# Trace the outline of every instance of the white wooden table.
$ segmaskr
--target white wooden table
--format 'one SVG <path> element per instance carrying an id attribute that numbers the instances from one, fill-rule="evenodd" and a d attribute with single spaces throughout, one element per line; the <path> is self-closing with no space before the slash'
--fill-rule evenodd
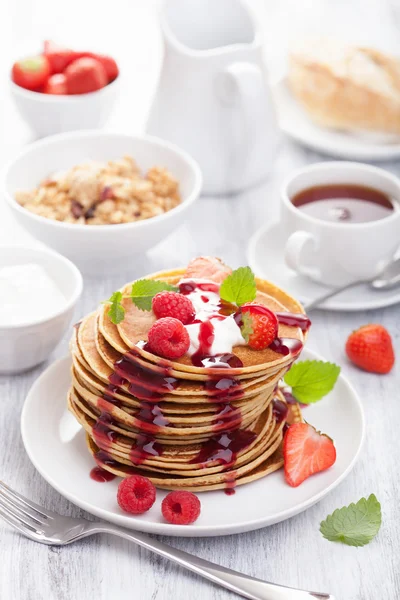
<path id="1" fill-rule="evenodd" d="M 172 545 L 257 577 L 290 585 L 334 593 L 337 600 L 396 600 L 400 597 L 399 440 L 399 371 L 380 377 L 359 371 L 348 363 L 344 355 L 344 342 L 349 332 L 364 323 L 378 321 L 390 329 L 400 358 L 400 310 L 397 306 L 374 312 L 351 314 L 314 311 L 309 347 L 341 365 L 362 397 L 367 419 L 366 442 L 359 462 L 346 481 L 320 503 L 297 517 L 266 529 L 231 537 L 192 539 L 169 538 L 165 540 Z M 3 90 L 0 100 L 0 158 L 1 164 L 31 138 L 30 134 L 17 116 L 5 90 L 7 69 L 22 42 L 34 31 L 38 39 L 48 36 L 87 46 L 108 46 L 119 60 L 125 72 L 121 97 L 111 125 L 118 129 L 137 133 L 142 129 L 156 79 L 160 56 L 160 44 L 153 1 L 117 0 L 113 4 L 73 0 L 62 6 L 50 1 L 5 0 L 0 6 L 0 34 L 2 41 L 1 71 Z M 61 549 L 41 546 L 22 538 L 0 522 L 0 600 L 133 600 L 179 600 L 200 596 L 206 600 L 229 598 L 230 594 L 120 539 L 102 536 Z M 133 278 L 154 270 L 182 264 L 198 253 L 221 256 L 234 267 L 246 263 L 246 249 L 249 238 L 261 224 L 276 218 L 280 182 L 293 168 L 323 159 L 283 138 L 272 176 L 264 185 L 239 196 L 227 198 L 202 198 L 194 209 L 188 222 L 139 262 L 134 262 L 129 274 L 85 282 L 85 289 L 75 317 L 88 312 L 129 277 Z M 389 8 L 377 0 L 348 2 L 289 0 L 277 2 L 254 0 L 265 28 L 267 56 L 273 73 L 281 68 L 287 39 L 295 31 L 319 28 L 322 17 L 328 31 L 347 33 L 391 49 L 398 43 Z M 82 512 L 55 492 L 34 469 L 24 451 L 19 430 L 19 416 L 24 399 L 32 383 L 48 364 L 67 353 L 67 336 L 47 363 L 24 375 L 0 378 L 0 478 L 30 497 L 64 514 L 78 515 Z M 320 521 L 336 508 L 373 493 L 382 503 L 383 525 L 377 538 L 368 546 L 359 550 L 326 542 L 318 531 Z M 29 239 L 0 207 L 0 243 L 23 242 Z M 400 175 L 400 165 L 385 164 L 389 170 Z M 96 23 L 87 32 L 85 26 L 92 17 Z M 353 26 L 360 21 L 358 11 L 362 11 L 362 29 Z M 115 18 L 109 15 L 112 7 L 118 12 Z"/>

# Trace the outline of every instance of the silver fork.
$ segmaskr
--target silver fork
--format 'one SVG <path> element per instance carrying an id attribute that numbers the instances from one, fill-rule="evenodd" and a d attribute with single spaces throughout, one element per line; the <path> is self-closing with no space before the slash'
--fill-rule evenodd
<path id="1" fill-rule="evenodd" d="M 218 565 L 162 543 L 139 532 L 128 530 L 110 523 L 99 521 L 93 522 L 86 519 L 61 516 L 57 513 L 48 510 L 29 500 L 0 481 L 0 515 L 8 524 L 12 526 L 25 536 L 37 542 L 49 545 L 63 546 L 91 535 L 101 533 L 109 533 L 129 540 L 194 572 L 215 583 L 251 600 L 335 600 L 332 595 L 305 591 L 263 581 Z"/>

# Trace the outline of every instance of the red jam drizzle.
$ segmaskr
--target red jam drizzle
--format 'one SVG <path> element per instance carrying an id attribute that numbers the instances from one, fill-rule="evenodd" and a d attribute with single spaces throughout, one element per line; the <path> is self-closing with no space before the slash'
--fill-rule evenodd
<path id="1" fill-rule="evenodd" d="M 192 362 L 194 366 L 202 367 L 207 368 L 220 368 L 239 369 L 244 366 L 239 357 L 233 354 L 229 353 L 214 355 L 206 355 L 202 356 L 197 353 L 194 357 L 192 355 Z"/>
<path id="2" fill-rule="evenodd" d="M 231 472 L 227 474 L 225 481 L 225 489 L 224 491 L 226 495 L 231 496 L 235 494 L 236 493 L 235 489 L 236 485 L 237 473 L 235 472 Z"/>
<path id="3" fill-rule="evenodd" d="M 199 345 L 198 349 L 192 356 L 192 361 L 194 365 L 203 357 L 211 354 L 211 349 L 214 339 L 214 327 L 211 320 L 209 320 L 200 323 L 199 333 L 198 337 L 199 341 Z"/>
<path id="4" fill-rule="evenodd" d="M 171 425 L 168 419 L 164 415 L 159 405 L 151 403 L 146 403 L 142 402 L 139 412 L 135 415 L 137 419 L 144 422 L 152 424 L 158 427 L 167 427 Z"/>
<path id="5" fill-rule="evenodd" d="M 140 400 L 151 401 L 157 402 L 167 393 L 175 389 L 179 381 L 170 375 L 170 369 L 166 368 L 161 368 L 155 369 L 144 366 L 138 362 L 135 363 L 136 354 L 131 351 L 126 354 L 114 364 L 115 371 L 109 378 L 111 384 L 121 387 L 127 384 L 130 393 Z"/>
<path id="6" fill-rule="evenodd" d="M 269 348 L 277 353 L 281 354 L 285 356 L 291 354 L 296 355 L 300 352 L 303 347 L 303 345 L 301 341 L 297 339 L 293 338 L 281 338 L 277 337 L 270 345 Z"/>
<path id="7" fill-rule="evenodd" d="M 163 446 L 153 438 L 143 434 L 139 434 L 136 440 L 136 444 L 131 450 L 130 454 L 130 458 L 131 462 L 135 465 L 139 465 L 143 463 L 148 458 L 161 456 L 163 452 Z"/>
<path id="8" fill-rule="evenodd" d="M 100 416 L 96 421 L 93 427 L 93 437 L 96 443 L 100 448 L 104 449 L 108 449 L 112 443 L 116 441 L 118 436 L 116 432 L 111 429 L 110 425 L 114 424 L 112 417 L 109 413 L 105 412 L 100 414 Z"/>
<path id="9" fill-rule="evenodd" d="M 208 292 L 219 293 L 219 285 L 212 282 L 202 282 L 188 281 L 179 284 L 179 290 L 181 294 L 187 295 L 192 293 L 196 290 L 200 290 L 204 292 Z"/>
<path id="10" fill-rule="evenodd" d="M 116 478 L 116 475 L 115 475 L 110 472 L 105 470 L 100 467 L 94 467 L 90 472 L 90 476 L 94 481 L 99 482 L 106 482 L 111 481 Z"/>
<path id="11" fill-rule="evenodd" d="M 276 398 L 274 398 L 272 403 L 273 415 L 277 423 L 282 423 L 280 422 L 286 421 L 288 414 L 288 408 L 286 404 L 282 401 Z"/>
<path id="12" fill-rule="evenodd" d="M 311 325 L 311 321 L 307 315 L 301 313 L 277 312 L 276 315 L 279 323 L 285 325 L 298 327 L 304 332 L 308 331 Z"/>
<path id="13" fill-rule="evenodd" d="M 207 394 L 213 402 L 227 403 L 241 398 L 244 393 L 239 380 L 229 376 L 221 377 L 210 376 L 208 380 L 204 384 Z"/>
<path id="14" fill-rule="evenodd" d="M 203 447 L 195 458 L 191 460 L 191 463 L 199 463 L 205 468 L 209 462 L 216 461 L 221 464 L 230 465 L 234 465 L 238 453 L 245 449 L 255 441 L 257 434 L 251 431 L 242 429 L 226 432 L 218 436 L 213 437 L 204 443 Z"/>

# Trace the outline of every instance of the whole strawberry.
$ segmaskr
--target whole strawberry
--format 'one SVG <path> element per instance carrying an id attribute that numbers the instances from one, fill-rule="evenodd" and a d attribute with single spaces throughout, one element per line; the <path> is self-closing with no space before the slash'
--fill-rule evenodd
<path id="1" fill-rule="evenodd" d="M 349 359 L 357 366 L 367 371 L 382 374 L 389 373 L 394 365 L 395 359 L 392 341 L 389 333 L 383 326 L 376 324 L 370 324 L 363 326 L 351 333 L 346 342 L 346 353 Z"/>
<path id="2" fill-rule="evenodd" d="M 247 303 L 242 305 L 238 314 L 242 334 L 247 343 L 252 349 L 259 350 L 265 349 L 276 339 L 278 332 L 278 321 L 276 315 L 264 305 L 255 303 Z"/>

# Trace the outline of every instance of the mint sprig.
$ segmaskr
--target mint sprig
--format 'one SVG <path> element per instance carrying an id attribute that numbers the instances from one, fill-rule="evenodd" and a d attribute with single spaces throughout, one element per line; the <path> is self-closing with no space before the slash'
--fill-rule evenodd
<path id="1" fill-rule="evenodd" d="M 179 288 L 163 281 L 142 279 L 135 282 L 132 286 L 130 297 L 133 303 L 140 309 L 146 311 L 150 311 L 152 308 L 152 299 L 154 296 L 162 291 L 171 291 L 178 292 Z"/>
<path id="2" fill-rule="evenodd" d="M 335 542 L 341 542 L 350 546 L 363 546 L 369 543 L 377 534 L 380 528 L 382 520 L 381 510 L 381 506 L 375 495 L 371 494 L 368 499 L 362 498 L 355 504 L 353 503 L 343 508 L 337 509 L 320 524 L 320 531 L 327 540 Z"/>
<path id="3" fill-rule="evenodd" d="M 123 296 L 120 291 L 115 291 L 106 303 L 110 303 L 110 307 L 107 313 L 108 316 L 113 323 L 117 325 L 124 319 L 125 315 L 125 310 L 121 303 Z"/>
<path id="4" fill-rule="evenodd" d="M 150 280 L 142 279 L 133 283 L 130 295 L 129 296 L 123 295 L 121 291 L 115 291 L 105 303 L 110 305 L 107 315 L 114 324 L 117 325 L 124 320 L 125 314 L 125 310 L 122 304 L 122 298 L 131 298 L 132 302 L 141 310 L 151 311 L 152 307 L 152 298 L 161 291 L 180 291 L 177 287 L 159 280 Z"/>
<path id="5" fill-rule="evenodd" d="M 291 368 L 286 374 L 283 381 L 292 388 L 292 394 L 301 404 L 309 404 L 314 403 L 320 400 L 332 390 L 340 373 L 340 367 L 335 364 L 328 362 L 313 360 L 307 360 L 294 363 Z"/>
<path id="6" fill-rule="evenodd" d="M 240 267 L 232 272 L 229 276 L 225 278 L 220 287 L 220 296 L 223 301 L 240 306 L 255 299 L 257 292 L 255 278 L 253 273 L 250 267 Z"/>

